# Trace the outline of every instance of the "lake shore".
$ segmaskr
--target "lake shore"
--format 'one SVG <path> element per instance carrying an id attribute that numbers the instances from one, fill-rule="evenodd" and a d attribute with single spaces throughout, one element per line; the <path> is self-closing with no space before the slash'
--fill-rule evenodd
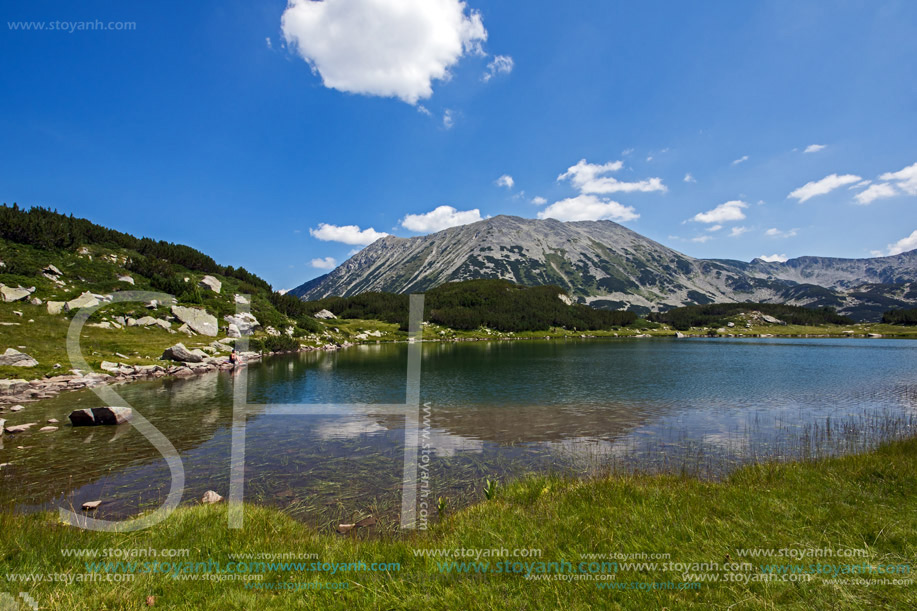
<path id="1" fill-rule="evenodd" d="M 910 562 L 917 544 L 917 438 L 883 445 L 873 452 L 817 461 L 754 465 L 740 469 L 719 484 L 678 476 L 616 476 L 587 479 L 532 476 L 498 487 L 491 497 L 459 511 L 431 512 L 429 529 L 378 537 L 368 528 L 354 528 L 345 535 L 319 533 L 272 509 L 246 504 L 243 530 L 228 529 L 226 503 L 180 508 L 157 527 L 132 533 L 88 532 L 61 523 L 56 514 L 0 514 L 0 562 L 9 590 L 28 590 L 42 608 L 145 608 L 151 595 L 156 608 L 244 608 L 411 609 L 434 608 L 499 609 L 543 608 L 548 600 L 572 609 L 603 608 L 649 609 L 810 607 L 839 608 L 908 608 L 916 597 Z M 58 580 L 22 576 L 62 576 Z M 229 563 L 246 561 L 244 569 Z"/>

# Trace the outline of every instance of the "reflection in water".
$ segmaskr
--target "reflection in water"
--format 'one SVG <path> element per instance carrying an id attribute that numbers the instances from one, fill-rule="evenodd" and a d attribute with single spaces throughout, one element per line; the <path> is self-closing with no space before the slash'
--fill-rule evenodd
<path id="1" fill-rule="evenodd" d="M 917 373 L 912 344 L 905 341 L 819 340 L 573 341 L 424 344 L 421 397 L 430 407 L 424 414 L 425 440 L 432 449 L 431 480 L 433 496 L 448 496 L 453 507 L 479 494 L 483 478 L 508 477 L 535 470 L 587 473 L 611 470 L 675 470 L 714 476 L 749 460 L 794 458 L 864 450 L 881 440 L 911 434 L 917 393 L 908 384 Z M 267 406 L 247 420 L 245 499 L 280 506 L 297 518 L 327 526 L 361 512 L 393 516 L 399 511 L 405 418 L 372 405 L 404 402 L 407 346 L 381 344 L 331 353 L 315 352 L 275 358 L 249 367 L 249 403 Z M 24 511 L 76 505 L 99 497 L 104 503 L 97 516 L 114 520 L 160 504 L 169 489 L 169 471 L 159 454 L 129 425 L 107 428 L 74 428 L 64 424 L 58 432 L 5 438 L 0 461 L 12 464 L 0 470 L 0 501 Z M 233 377 L 217 371 L 200 377 L 146 382 L 119 387 L 119 393 L 167 436 L 180 453 L 186 470 L 185 502 L 194 502 L 206 490 L 228 491 Z M 56 418 L 65 423 L 70 410 L 100 405 L 97 396 L 85 390 L 27 406 L 10 424 Z M 272 413 L 271 403 L 342 403 L 339 414 L 297 416 Z"/>

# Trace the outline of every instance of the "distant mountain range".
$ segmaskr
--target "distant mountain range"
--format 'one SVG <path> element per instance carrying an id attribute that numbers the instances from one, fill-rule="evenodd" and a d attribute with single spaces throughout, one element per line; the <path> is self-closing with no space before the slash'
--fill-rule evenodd
<path id="1" fill-rule="evenodd" d="M 917 250 L 893 256 L 864 259 L 844 259 L 807 256 L 780 262 L 693 259 L 611 221 L 561 222 L 553 219 L 537 220 L 502 215 L 471 224 L 450 228 L 430 235 L 411 238 L 384 237 L 365 248 L 332 271 L 288 292 L 308 300 L 332 296 L 348 296 L 369 291 L 420 292 L 448 282 L 480 278 L 502 278 L 528 286 L 554 284 L 563 288 L 576 300 L 599 308 L 624 309 L 644 313 L 686 305 L 720 302 L 763 302 L 815 307 L 830 306 L 859 320 L 878 320 L 884 310 L 917 306 Z"/>

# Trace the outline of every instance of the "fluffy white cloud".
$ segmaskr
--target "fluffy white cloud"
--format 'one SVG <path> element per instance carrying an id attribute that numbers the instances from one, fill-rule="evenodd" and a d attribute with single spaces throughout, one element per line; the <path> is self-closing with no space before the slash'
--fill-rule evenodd
<path id="1" fill-rule="evenodd" d="M 893 197 L 899 192 L 889 183 L 878 183 L 872 185 L 867 189 L 857 194 L 855 197 L 856 202 L 861 205 L 867 205 L 878 199 Z"/>
<path id="2" fill-rule="evenodd" d="M 315 258 L 311 260 L 311 266 L 318 269 L 326 269 L 326 270 L 335 268 L 337 265 L 337 261 L 332 257 L 326 257 L 324 258 Z"/>
<path id="3" fill-rule="evenodd" d="M 552 204 L 537 214 L 538 219 L 552 218 L 562 221 L 607 220 L 624 221 L 634 220 L 640 217 L 632 206 L 625 206 L 617 202 L 588 194 L 582 194 L 576 197 L 565 199 Z"/>
<path id="4" fill-rule="evenodd" d="M 501 55 L 496 55 L 491 62 L 488 62 L 487 69 L 482 78 L 485 83 L 498 74 L 508 74 L 513 70 L 514 64 L 513 57 Z"/>
<path id="5" fill-rule="evenodd" d="M 331 241 L 340 242 L 351 245 L 366 245 L 370 244 L 378 239 L 385 237 L 390 234 L 382 232 L 377 232 L 372 228 L 368 228 L 362 231 L 358 225 L 337 226 L 320 222 L 318 228 L 309 230 L 310 234 L 317 239 L 324 241 Z"/>
<path id="6" fill-rule="evenodd" d="M 408 214 L 401 220 L 401 226 L 411 231 L 422 233 L 429 233 L 439 231 L 450 227 L 468 224 L 482 220 L 479 209 L 460 211 L 451 206 L 442 205 L 427 213 L 421 214 Z"/>
<path id="7" fill-rule="evenodd" d="M 663 185 L 660 178 L 652 178 L 636 182 L 623 182 L 605 175 L 622 169 L 623 161 L 615 161 L 600 165 L 587 163 L 585 159 L 581 159 L 576 165 L 572 166 L 564 173 L 558 176 L 557 181 L 568 180 L 581 193 L 604 194 L 619 192 L 643 192 L 660 191 L 664 192 L 668 189 Z"/>
<path id="8" fill-rule="evenodd" d="M 820 180 L 808 182 L 803 186 L 790 193 L 788 197 L 797 199 L 800 204 L 813 197 L 826 194 L 839 187 L 859 182 L 863 179 L 858 176 L 850 174 L 846 175 L 831 174 Z"/>
<path id="9" fill-rule="evenodd" d="M 535 205 L 543 205 L 547 203 L 547 199 L 543 197 L 539 196 L 536 196 L 532 198 L 531 203 Z"/>
<path id="10" fill-rule="evenodd" d="M 917 229 L 908 236 L 893 244 L 888 245 L 888 255 L 893 255 L 898 254 L 912 250 L 917 249 Z"/>
<path id="11" fill-rule="evenodd" d="M 796 236 L 799 230 L 795 228 L 790 230 L 785 231 L 775 228 L 771 228 L 765 231 L 765 235 L 769 237 L 780 238 L 788 238 Z"/>
<path id="12" fill-rule="evenodd" d="M 326 87 L 352 93 L 399 98 L 411 105 L 432 95 L 432 81 L 450 79 L 449 69 L 467 53 L 482 53 L 481 46 L 488 36 L 479 12 L 466 10 L 466 4 L 458 0 L 290 0 L 282 16 L 281 29 L 286 40 L 321 77 Z"/>
<path id="13" fill-rule="evenodd" d="M 783 254 L 774 254 L 770 255 L 762 255 L 758 258 L 766 262 L 786 262 L 788 259 L 787 255 Z"/>
<path id="14" fill-rule="evenodd" d="M 917 195 L 917 163 L 916 163 L 897 172 L 893 172 L 882 174 L 880 178 L 886 181 L 896 181 L 896 186 L 907 194 L 913 195 Z"/>
<path id="15" fill-rule="evenodd" d="M 454 124 L 454 120 L 453 111 L 450 109 L 445 109 L 443 116 L 443 125 L 445 129 L 451 129 Z"/>
<path id="16" fill-rule="evenodd" d="M 732 161 L 732 165 L 737 165 L 742 163 L 748 160 L 750 156 L 746 155 L 745 155 L 741 157 Z"/>
<path id="17" fill-rule="evenodd" d="M 748 204 L 739 200 L 732 200 L 724 203 L 709 211 L 697 214 L 690 220 L 698 222 L 719 224 L 719 223 L 742 220 L 746 218 L 742 210 L 748 207 Z"/>
<path id="18" fill-rule="evenodd" d="M 503 174 L 495 182 L 496 186 L 504 187 L 508 189 L 512 189 L 515 183 L 513 177 L 507 174 Z"/>
<path id="19" fill-rule="evenodd" d="M 687 183 L 694 183 L 698 182 L 696 180 L 691 173 L 686 173 L 684 177 L 683 181 Z"/>
<path id="20" fill-rule="evenodd" d="M 732 228 L 730 232 L 730 237 L 737 237 L 749 231 L 749 228 L 742 226 L 738 226 Z"/>
<path id="21" fill-rule="evenodd" d="M 817 144 L 811 144 L 805 148 L 804 153 L 813 153 L 818 152 L 825 149 L 827 145 Z"/>

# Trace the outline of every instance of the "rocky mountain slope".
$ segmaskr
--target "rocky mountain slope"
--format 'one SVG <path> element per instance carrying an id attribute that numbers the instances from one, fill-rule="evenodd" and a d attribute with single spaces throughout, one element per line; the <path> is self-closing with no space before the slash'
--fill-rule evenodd
<path id="1" fill-rule="evenodd" d="M 374 242 L 329 273 L 295 288 L 289 293 L 309 300 L 335 295 L 347 296 L 369 291 L 420 292 L 448 282 L 479 278 L 502 278 L 526 285 L 557 284 L 581 302 L 597 307 L 647 312 L 694 304 L 748 301 L 810 306 L 831 306 L 862 320 L 877 320 L 886 309 L 917 305 L 917 251 L 889 257 L 869 259 L 840 259 L 805 257 L 778 263 L 693 259 L 611 221 L 566 222 L 500 216 L 414 238 L 387 237 Z"/>

